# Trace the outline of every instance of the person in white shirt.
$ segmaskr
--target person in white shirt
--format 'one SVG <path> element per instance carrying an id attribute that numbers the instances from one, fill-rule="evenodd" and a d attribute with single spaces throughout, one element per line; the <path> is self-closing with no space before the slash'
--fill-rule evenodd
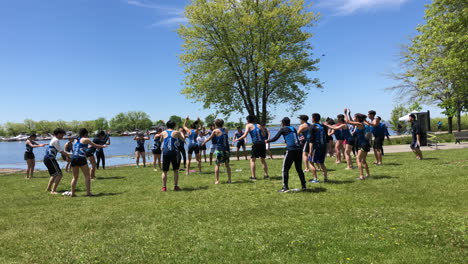
<path id="1" fill-rule="evenodd" d="M 61 153 L 64 156 L 68 157 L 69 155 L 61 146 L 59 140 L 63 138 L 65 134 L 65 130 L 58 128 L 53 131 L 54 135 L 46 149 L 46 152 L 43 161 L 48 170 L 50 177 L 50 179 L 47 187 L 47 191 L 49 191 L 53 194 L 57 194 L 56 190 L 62 178 L 62 172 L 58 163 L 56 159 L 57 153 Z"/>

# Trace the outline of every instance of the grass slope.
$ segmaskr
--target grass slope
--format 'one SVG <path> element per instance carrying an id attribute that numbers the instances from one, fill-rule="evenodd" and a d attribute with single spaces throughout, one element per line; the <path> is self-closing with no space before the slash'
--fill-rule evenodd
<path id="1" fill-rule="evenodd" d="M 271 180 L 248 181 L 249 171 L 247 161 L 232 162 L 234 184 L 213 185 L 214 179 L 212 168 L 204 164 L 205 173 L 182 176 L 180 184 L 184 191 L 161 193 L 160 173 L 155 173 L 149 168 L 124 167 L 98 171 L 99 180 L 93 182 L 92 188 L 97 197 L 84 197 L 84 185 L 82 175 L 79 182 L 79 197 L 73 198 L 49 195 L 43 191 L 47 181 L 45 172 L 38 173 L 35 179 L 25 181 L 20 174 L 0 176 L 0 263 L 276 263 L 280 262 L 307 263 L 467 263 L 468 177 L 468 150 L 426 151 L 427 160 L 417 161 L 411 153 L 389 154 L 384 157 L 384 167 L 371 167 L 372 178 L 365 181 L 357 181 L 358 171 L 344 171 L 344 164 L 336 165 L 328 158 L 331 183 L 309 184 L 310 191 L 284 194 L 275 192 L 281 188 L 281 160 L 269 161 Z M 66 174 L 59 190 L 68 190 L 71 176 Z M 296 172 L 291 171 L 291 187 L 300 187 Z M 227 176 L 223 173 L 220 178 L 225 181 Z M 168 180 L 172 188 L 172 176 Z"/>

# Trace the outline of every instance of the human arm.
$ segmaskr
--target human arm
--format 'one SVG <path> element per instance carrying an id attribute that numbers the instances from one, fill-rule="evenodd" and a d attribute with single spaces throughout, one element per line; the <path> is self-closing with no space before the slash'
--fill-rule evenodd
<path id="1" fill-rule="evenodd" d="M 47 145 L 48 144 L 32 144 L 34 143 L 29 140 L 27 140 L 26 143 L 27 144 L 31 147 L 34 148 L 43 147 Z"/>
<path id="2" fill-rule="evenodd" d="M 85 139 L 80 143 L 85 144 L 86 144 L 90 145 L 95 148 L 104 148 L 108 147 L 106 145 L 102 145 L 94 143 L 93 141 L 88 138 Z"/>
<path id="3" fill-rule="evenodd" d="M 265 140 L 265 143 L 268 143 L 277 141 L 281 135 L 285 135 L 287 134 L 289 129 L 286 127 L 282 127 L 273 138 Z"/>
<path id="4" fill-rule="evenodd" d="M 206 137 L 205 141 L 201 144 L 204 145 L 211 140 L 212 140 L 212 139 L 215 135 L 215 134 L 218 129 L 216 129 L 212 131 L 211 135 L 207 138 Z"/>
<path id="5" fill-rule="evenodd" d="M 240 137 L 234 140 L 234 142 L 240 141 L 241 140 L 247 137 L 248 133 L 249 133 L 251 128 L 250 124 L 247 124 L 245 128 L 245 130 L 244 134 Z"/>

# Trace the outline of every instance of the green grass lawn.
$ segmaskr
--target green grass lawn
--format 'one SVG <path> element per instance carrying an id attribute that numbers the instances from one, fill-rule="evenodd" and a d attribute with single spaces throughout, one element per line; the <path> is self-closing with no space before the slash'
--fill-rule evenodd
<path id="1" fill-rule="evenodd" d="M 180 184 L 184 191 L 161 193 L 160 174 L 149 168 L 122 167 L 97 172 L 99 179 L 93 182 L 92 188 L 97 197 L 84 197 L 84 180 L 80 177 L 78 198 L 49 195 L 45 191 L 47 176 L 45 172 L 37 173 L 33 180 L 25 180 L 21 174 L 0 175 L 0 263 L 285 263 L 467 263 L 468 255 L 467 231 L 468 209 L 468 150 L 457 150 L 424 152 L 426 160 L 417 161 L 412 153 L 387 154 L 384 158 L 385 165 L 381 167 L 371 166 L 371 179 L 358 182 L 358 170 L 346 171 L 344 163 L 336 166 L 331 158 L 327 160 L 331 183 L 309 184 L 310 191 L 293 193 L 276 193 L 281 187 L 281 160 L 269 161 L 271 180 L 247 181 L 250 175 L 247 161 L 232 162 L 234 184 L 214 185 L 213 169 L 204 163 L 204 173 L 181 177 Z M 69 191 L 71 175 L 67 174 L 58 190 Z M 291 187 L 300 188 L 296 171 L 291 171 Z M 227 174 L 221 173 L 221 178 L 224 183 Z M 172 175 L 168 184 L 172 190 Z"/>

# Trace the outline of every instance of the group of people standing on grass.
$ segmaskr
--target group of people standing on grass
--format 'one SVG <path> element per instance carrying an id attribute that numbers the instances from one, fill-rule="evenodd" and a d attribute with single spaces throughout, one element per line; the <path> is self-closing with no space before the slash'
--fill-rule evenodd
<path id="1" fill-rule="evenodd" d="M 25 144 L 26 150 L 24 155 L 27 165 L 26 178 L 32 178 L 35 165 L 35 156 L 33 152 L 33 148 L 42 147 L 46 147 L 45 153 L 43 161 L 48 170 L 50 177 L 47 187 L 47 191 L 57 195 L 57 188 L 63 176 L 62 171 L 57 161 L 57 155 L 60 153 L 63 160 L 67 162 L 65 168 L 66 172 L 73 171 L 73 178 L 71 184 L 71 191 L 64 194 L 75 197 L 77 178 L 78 180 L 80 168 L 85 177 L 86 190 L 87 196 L 92 196 L 91 189 L 91 180 L 95 178 L 95 173 L 101 163 L 104 170 L 105 168 L 105 155 L 103 149 L 110 144 L 110 137 L 106 132 L 102 131 L 98 132 L 92 140 L 89 138 L 87 129 L 81 128 L 77 137 L 69 137 L 67 141 L 62 148 L 59 140 L 63 139 L 66 133 L 65 130 L 58 128 L 53 131 L 53 136 L 49 144 L 39 144 L 35 141 L 37 137 L 35 134 L 29 136 Z M 91 167 L 88 166 L 88 160 L 91 165 Z"/>
<path id="2" fill-rule="evenodd" d="M 367 116 L 356 112 L 352 117 L 350 109 L 345 109 L 343 114 L 337 115 L 336 121 L 330 118 L 323 122 L 319 113 L 312 114 L 310 124 L 308 115 L 299 116 L 300 125 L 297 129 L 291 125 L 291 121 L 287 116 L 281 120 L 281 129 L 271 138 L 265 126 L 257 123 L 255 117 L 251 115 L 247 116 L 245 130 L 238 128 L 233 140 L 238 152 L 241 147 L 245 151 L 246 138 L 250 136 L 252 145 L 250 163 L 251 174 L 250 180 L 257 180 L 256 171 L 256 160 L 259 159 L 263 169 L 263 179 L 269 179 L 268 166 L 266 161 L 267 145 L 278 140 L 282 136 L 286 145 L 282 171 L 282 188 L 278 192 L 289 192 L 289 171 L 293 164 L 299 177 L 302 190 L 307 189 L 305 172 L 310 172 L 312 176 L 311 183 L 319 183 L 317 171 L 323 172 L 323 182 L 328 182 L 328 173 L 325 163 L 326 155 L 330 153 L 330 144 L 335 144 L 334 149 L 337 164 L 342 162 L 343 156 L 346 161 L 346 170 L 354 169 L 351 151 L 355 154 L 357 164 L 359 171 L 359 180 L 364 180 L 371 175 L 367 159 L 367 155 L 372 145 L 376 160 L 375 165 L 382 166 L 383 144 L 385 136 L 389 139 L 388 131 L 374 110 L 370 110 Z M 227 174 L 227 183 L 231 183 L 230 148 L 228 132 L 222 119 L 216 119 L 208 132 L 203 129 L 199 118 L 187 128 L 188 116 L 182 127 L 177 130 L 175 122 L 167 121 L 165 129 L 159 127 L 154 137 L 153 151 L 154 159 L 153 165 L 156 172 L 156 164 L 162 171 L 162 191 L 167 192 L 167 177 L 171 166 L 174 173 L 174 191 L 181 190 L 178 184 L 180 167 L 185 153 L 184 145 L 188 140 L 188 163 L 186 167 L 186 176 L 190 173 L 192 154 L 194 154 L 199 173 L 201 170 L 201 151 L 206 150 L 206 144 L 211 141 L 210 162 L 215 158 L 215 185 L 220 183 L 219 174 L 220 166 L 225 165 Z M 91 196 L 91 183 L 95 170 L 94 152 L 98 161 L 102 160 L 105 167 L 103 152 L 97 156 L 98 152 L 110 144 L 107 134 L 103 132 L 98 133 L 92 141 L 88 136 L 88 131 L 83 128 L 76 139 L 72 139 L 62 148 L 59 142 L 65 134 L 65 130 L 59 129 L 54 130 L 54 136 L 48 145 L 35 143 L 33 134 L 26 143 L 25 157 L 28 161 L 28 177 L 33 177 L 29 167 L 33 148 L 47 146 L 44 162 L 48 169 L 50 178 L 47 190 L 55 194 L 63 174 L 55 158 L 59 152 L 68 161 L 73 172 L 70 192 L 64 194 L 75 197 L 77 180 L 81 169 L 85 177 L 86 193 Z M 413 140 L 411 147 L 419 160 L 423 158 L 420 150 L 421 128 L 412 113 L 409 120 L 412 124 Z M 145 167 L 145 156 L 144 141 L 150 139 L 148 134 L 137 134 L 134 138 L 137 143 L 135 151 L 137 159 L 142 156 Z M 88 160 L 92 166 L 88 168 Z M 333 141 L 333 135 L 337 141 Z"/>

